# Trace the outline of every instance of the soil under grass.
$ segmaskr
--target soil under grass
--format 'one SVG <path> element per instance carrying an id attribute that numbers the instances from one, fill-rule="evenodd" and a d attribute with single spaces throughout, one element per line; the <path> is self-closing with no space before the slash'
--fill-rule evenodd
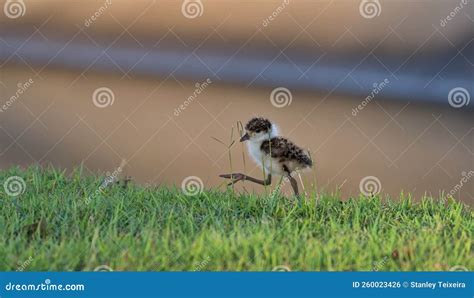
<path id="1" fill-rule="evenodd" d="M 401 194 L 400 198 L 388 199 L 360 197 L 342 201 L 339 196 L 326 194 L 312 195 L 304 200 L 279 196 L 267 197 L 206 190 L 194 196 L 186 196 L 178 189 L 158 187 L 146 188 L 130 183 L 111 183 L 106 187 L 101 187 L 105 177 L 85 176 L 80 169 L 69 175 L 53 169 L 32 168 L 25 170 L 15 168 L 0 172 L 0 236 L 3 242 L 0 248 L 0 270 L 48 271 L 91 270 L 98 268 L 110 268 L 116 271 L 233 270 L 269 271 L 274 269 L 300 271 L 340 270 L 387 271 L 410 270 L 472 270 L 474 266 L 472 243 L 473 227 L 473 213 L 471 208 L 460 202 L 441 198 L 424 198 L 415 203 L 409 196 Z M 25 191 L 17 196 L 8 195 L 2 184 L 11 176 L 22 177 Z"/>

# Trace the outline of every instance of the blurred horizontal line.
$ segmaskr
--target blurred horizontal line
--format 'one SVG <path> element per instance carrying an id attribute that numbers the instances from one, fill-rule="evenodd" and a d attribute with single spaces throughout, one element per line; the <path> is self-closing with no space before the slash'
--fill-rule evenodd
<path id="1" fill-rule="evenodd" d="M 470 94 L 474 94 L 472 84 L 474 77 L 473 67 L 458 67 L 464 63 L 462 56 L 451 53 L 439 61 L 435 59 L 426 59 L 422 61 L 418 58 L 405 60 L 398 57 L 378 57 L 372 54 L 362 56 L 333 54 L 316 50 L 312 53 L 300 53 L 282 52 L 278 49 L 268 49 L 268 51 L 256 53 L 248 50 L 209 48 L 204 47 L 194 51 L 184 46 L 169 47 L 136 47 L 118 44 L 108 48 L 83 41 L 55 41 L 36 38 L 27 39 L 14 36 L 1 37 L 0 60 L 3 66 L 7 63 L 27 63 L 42 69 L 57 67 L 80 71 L 109 72 L 121 74 L 166 77 L 172 76 L 179 80 L 202 81 L 209 78 L 216 82 L 253 87 L 274 87 L 283 86 L 292 90 L 306 90 L 324 93 L 331 92 L 366 97 L 372 92 L 375 84 L 379 84 L 386 79 L 390 81 L 377 96 L 400 100 L 434 102 L 448 104 L 447 95 L 452 88 L 461 86 L 469 90 Z M 449 60 L 451 54 L 454 58 L 447 67 L 443 60 Z M 439 75 L 444 70 L 443 77 Z"/>

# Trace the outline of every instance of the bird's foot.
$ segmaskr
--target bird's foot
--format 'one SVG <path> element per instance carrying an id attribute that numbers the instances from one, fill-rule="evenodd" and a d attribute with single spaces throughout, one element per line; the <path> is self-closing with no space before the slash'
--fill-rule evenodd
<path id="1" fill-rule="evenodd" d="M 228 182 L 228 186 L 235 184 L 235 183 L 246 179 L 246 175 L 245 175 L 241 173 L 234 173 L 230 174 L 225 174 L 219 175 L 219 177 L 227 179 L 231 179 L 232 180 L 229 184 Z"/>

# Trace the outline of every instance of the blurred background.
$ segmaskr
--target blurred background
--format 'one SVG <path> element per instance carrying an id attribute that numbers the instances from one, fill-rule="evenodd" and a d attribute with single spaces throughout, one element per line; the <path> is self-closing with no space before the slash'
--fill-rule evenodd
<path id="1" fill-rule="evenodd" d="M 207 189 L 222 185 L 217 175 L 230 172 L 228 149 L 214 138 L 228 144 L 238 138 L 237 121 L 245 122 L 255 115 L 262 115 L 276 122 L 283 134 L 310 151 L 315 163 L 314 171 L 303 175 L 306 189 L 315 183 L 319 191 L 340 191 L 346 198 L 367 189 L 398 197 L 401 191 L 413 193 L 415 197 L 445 193 L 472 205 L 474 194 L 474 121 L 471 97 L 474 93 L 474 1 L 461 0 L 445 1 L 291 1 L 219 1 L 215 0 L 157 1 L 83 1 L 1 0 L 0 37 L 0 165 L 3 170 L 12 166 L 49 165 L 69 170 L 82 164 L 90 173 L 112 173 L 126 160 L 122 173 L 141 184 L 179 186 L 186 177 L 197 175 Z M 233 169 L 258 177 L 262 174 L 248 158 L 243 163 L 241 144 L 235 143 L 231 149 Z M 239 191 L 262 192 L 264 188 L 247 183 Z"/>

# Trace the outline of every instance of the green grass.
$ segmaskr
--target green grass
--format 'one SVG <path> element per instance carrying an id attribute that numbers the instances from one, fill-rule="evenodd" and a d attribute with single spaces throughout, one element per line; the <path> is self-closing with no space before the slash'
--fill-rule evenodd
<path id="1" fill-rule="evenodd" d="M 68 175 L 53 169 L 43 170 L 36 168 L 24 170 L 15 168 L 0 172 L 0 239 L 0 270 L 16 270 L 20 267 L 26 271 L 67 270 L 92 270 L 100 265 L 106 265 L 117 271 L 212 270 L 236 270 L 269 271 L 282 264 L 295 271 L 344 270 L 384 271 L 407 270 L 448 270 L 457 265 L 473 270 L 474 266 L 472 245 L 473 215 L 471 208 L 457 201 L 425 198 L 416 203 L 406 196 L 392 200 L 387 199 L 359 197 L 343 201 L 336 195 L 322 195 L 299 202 L 294 198 L 277 197 L 269 198 L 207 190 L 193 197 L 186 196 L 178 189 L 169 189 L 161 187 L 147 188 L 132 184 L 113 184 L 86 203 L 88 197 L 96 192 L 104 178 L 86 176 L 78 170 Z M 17 197 L 8 196 L 3 189 L 4 180 L 15 175 L 22 177 L 26 185 L 26 191 Z"/>

